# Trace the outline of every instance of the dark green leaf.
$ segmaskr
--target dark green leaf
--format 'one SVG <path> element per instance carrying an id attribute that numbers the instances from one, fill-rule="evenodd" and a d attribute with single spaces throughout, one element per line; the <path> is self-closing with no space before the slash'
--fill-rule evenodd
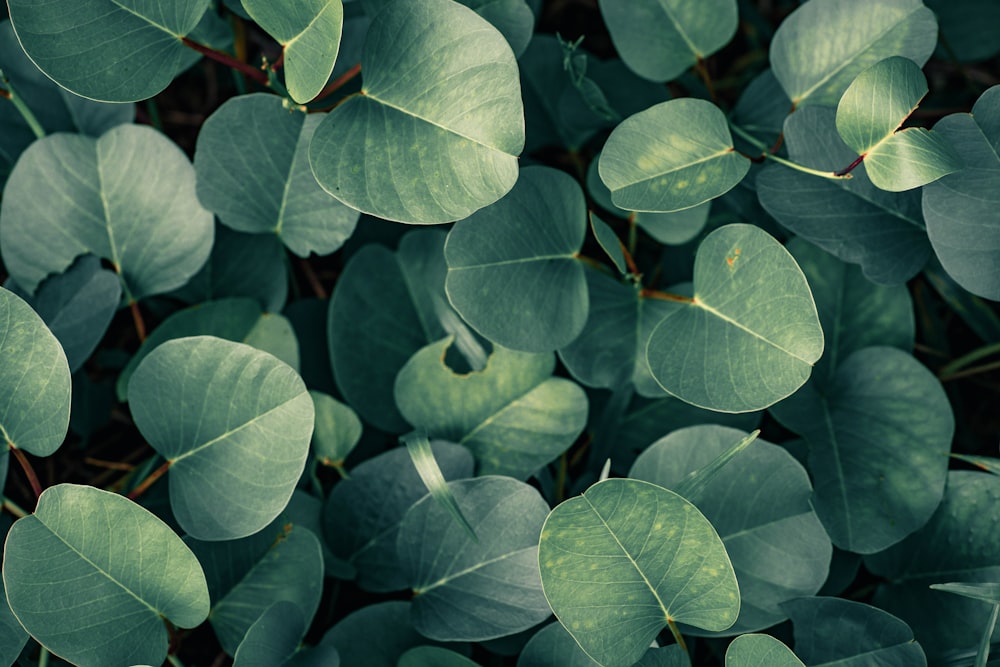
<path id="1" fill-rule="evenodd" d="M 410 620 L 410 602 L 390 601 L 370 605 L 353 612 L 340 621 L 324 635 L 321 645 L 336 647 L 340 655 L 341 667 L 396 667 L 400 657 L 410 648 L 427 644 L 437 644 L 417 633 Z"/>
<path id="2" fill-rule="evenodd" d="M 235 652 L 233 667 L 275 667 L 284 665 L 286 660 L 295 652 L 306 630 L 305 620 L 299 606 L 289 601 L 281 600 L 268 607 L 260 617 L 250 626 Z"/>
<path id="3" fill-rule="evenodd" d="M 748 634 L 736 638 L 727 649 L 725 659 L 726 667 L 805 667 L 803 663 L 795 656 L 789 648 L 773 637 L 761 634 Z"/>
<path id="4" fill-rule="evenodd" d="M 478 542 L 478 538 L 472 526 L 464 515 L 444 477 L 432 451 L 431 444 L 425 433 L 417 431 L 402 437 L 401 442 L 405 445 L 413 463 L 425 487 L 430 494 L 452 517 L 467 533 L 474 541 Z"/>
<path id="5" fill-rule="evenodd" d="M 476 663 L 462 655 L 440 647 L 428 646 L 421 646 L 410 649 L 399 658 L 398 667 L 479 667 Z"/>

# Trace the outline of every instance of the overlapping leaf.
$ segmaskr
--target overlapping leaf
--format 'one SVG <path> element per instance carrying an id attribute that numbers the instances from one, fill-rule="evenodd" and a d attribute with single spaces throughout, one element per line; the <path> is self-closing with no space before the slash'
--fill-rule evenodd
<path id="1" fill-rule="evenodd" d="M 523 114 L 516 61 L 504 37 L 472 10 L 449 0 L 426 0 L 419 3 L 391 2 L 372 19 L 362 60 L 365 81 L 361 93 L 340 104 L 317 128 L 309 149 L 310 164 L 321 186 L 348 206 L 389 220 L 429 224 L 456 221 L 499 199 L 511 189 L 518 177 L 517 157 L 524 144 Z"/>
<path id="2" fill-rule="evenodd" d="M 191 628 L 201 624 L 209 613 L 209 594 L 204 573 L 195 556 L 166 524 L 144 509 L 120 495 L 87 486 L 63 484 L 47 489 L 40 497 L 35 513 L 16 522 L 7 537 L 3 563 L 3 577 L 8 600 L 16 617 L 32 636 L 51 652 L 84 667 L 118 664 L 160 664 L 167 655 L 168 635 L 165 619 L 177 627 Z"/>
<path id="3" fill-rule="evenodd" d="M 98 139 L 72 134 L 54 134 L 36 142 L 25 151 L 9 178 L 0 207 L 0 243 L 6 268 L 22 288 L 32 293 L 49 273 L 62 273 L 78 255 L 90 252 L 110 261 L 121 278 L 126 297 L 132 301 L 180 287 L 203 266 L 211 250 L 213 235 L 212 216 L 196 201 L 194 168 L 177 145 L 151 128 L 135 125 L 115 126 Z"/>
<path id="4" fill-rule="evenodd" d="M 134 371 L 127 394 L 135 423 L 152 446 L 170 463 L 170 504 L 179 524 L 192 536 L 204 540 L 231 540 L 258 532 L 284 509 L 305 466 L 314 420 L 313 404 L 301 379 L 294 370 L 271 355 L 246 345 L 208 336 L 196 336 L 167 341 L 152 351 Z"/>
<path id="5" fill-rule="evenodd" d="M 775 240 L 757 226 L 734 224 L 717 229 L 701 243 L 694 266 L 694 300 L 668 313 L 650 335 L 646 353 L 652 375 L 668 393 L 700 407 L 729 412 L 744 412 L 762 409 L 790 395 L 805 383 L 823 350 L 823 334 L 807 282 L 792 256 Z"/>
<path id="6" fill-rule="evenodd" d="M 548 167 L 529 167 L 524 169 L 514 189 L 500 201 L 457 223 L 449 234 L 445 249 L 448 271 L 445 287 L 452 305 L 472 327 L 495 343 L 513 349 L 535 352 L 550 351 L 571 342 L 580 332 L 587 317 L 587 300 L 583 266 L 576 258 L 583 244 L 587 226 L 586 206 L 581 189 L 569 175 Z"/>
<path id="7" fill-rule="evenodd" d="M 751 166 L 749 160 L 734 151 L 732 140 L 724 114 L 711 102 L 690 98 L 682 98 L 659 104 L 626 119 L 610 135 L 600 158 L 599 169 L 601 179 L 611 191 L 614 204 L 626 210 L 667 212 L 690 208 L 724 194 L 741 181 Z"/>
<path id="8" fill-rule="evenodd" d="M 268 607 L 250 627 L 235 652 L 233 667 L 272 667 L 284 665 L 286 660 L 294 654 L 306 630 L 305 620 L 301 611 L 295 603 L 282 599 Z"/>
<path id="9" fill-rule="evenodd" d="M 87 98 L 111 102 L 130 102 L 152 97 L 164 89 L 189 61 L 189 51 L 180 39 L 194 30 L 209 6 L 209 0 L 170 0 L 163 2 L 142 2 L 135 0 L 57 0 L 40 4 L 32 0 L 9 0 L 8 7 L 12 23 L 22 45 L 32 60 L 45 74 L 70 91 Z"/>
<path id="10" fill-rule="evenodd" d="M 642 657 L 652 640 L 671 620 L 713 631 L 723 631 L 736 621 L 740 607 L 740 592 L 726 549 L 712 525 L 692 504 L 665 488 L 637 480 L 610 479 L 591 486 L 582 496 L 575 497 L 554 508 L 545 523 L 539 545 L 539 560 L 545 594 L 557 618 L 589 656 L 606 667 L 627 667 Z"/>
<path id="11" fill-rule="evenodd" d="M 340 654 L 341 667 L 397 667 L 399 658 L 412 647 L 436 643 L 417 633 L 411 622 L 411 602 L 389 601 L 372 604 L 353 612 L 340 621 L 324 635 L 320 646 L 334 646 Z"/>
<path id="12" fill-rule="evenodd" d="M 358 443 L 362 434 L 362 425 L 356 413 L 348 406 L 321 392 L 309 391 L 314 404 L 315 422 L 312 443 L 315 456 L 325 464 L 337 467 L 342 466 L 344 460 Z"/>

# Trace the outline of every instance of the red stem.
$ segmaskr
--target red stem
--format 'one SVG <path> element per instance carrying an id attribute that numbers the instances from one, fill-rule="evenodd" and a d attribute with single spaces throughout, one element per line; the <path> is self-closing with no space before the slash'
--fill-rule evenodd
<path id="1" fill-rule="evenodd" d="M 270 67 L 271 71 L 277 72 L 276 71 L 283 66 L 285 52 L 283 48 L 277 59 Z"/>
<path id="2" fill-rule="evenodd" d="M 317 95 L 316 99 L 321 99 L 335 92 L 347 83 L 361 72 L 361 63 L 357 63 L 352 67 L 336 79 L 331 82 Z"/>
<path id="3" fill-rule="evenodd" d="M 268 77 L 264 72 L 225 53 L 193 41 L 186 37 L 180 38 L 184 44 L 209 58 L 228 66 L 239 71 L 264 86 L 268 86 Z"/>
<path id="4" fill-rule="evenodd" d="M 135 500 L 143 494 L 147 490 L 161 477 L 170 469 L 171 462 L 167 461 L 153 472 L 129 493 L 125 496 L 131 500 Z"/>
<path id="5" fill-rule="evenodd" d="M 694 303 L 694 299 L 689 297 L 647 288 L 643 288 L 640 293 L 641 296 L 645 298 L 652 298 L 681 303 Z"/>
<path id="6" fill-rule="evenodd" d="M 861 164 L 866 154 L 862 154 L 849 165 L 845 168 L 834 172 L 834 175 L 839 176 L 845 176 Z"/>
<path id="7" fill-rule="evenodd" d="M 26 455 L 19 449 L 10 443 L 10 450 L 20 465 L 35 495 L 36 502 L 43 490 L 41 484 Z"/>

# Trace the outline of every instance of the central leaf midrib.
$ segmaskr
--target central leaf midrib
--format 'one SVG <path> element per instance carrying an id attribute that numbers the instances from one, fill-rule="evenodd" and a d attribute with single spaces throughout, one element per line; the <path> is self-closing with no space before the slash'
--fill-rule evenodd
<path id="1" fill-rule="evenodd" d="M 692 306 L 699 308 L 717 317 L 723 321 L 769 345 L 785 354 L 806 364 L 811 366 L 812 363 L 792 352 L 784 348 L 780 345 L 710 306 L 700 299 L 696 294 Z"/>
<path id="2" fill-rule="evenodd" d="M 303 29 L 286 42 L 283 43 L 283 47 L 286 49 L 290 47 L 307 32 L 308 32 L 324 13 L 334 6 L 333 0 L 328 0 L 324 6 L 314 15 Z"/>
<path id="3" fill-rule="evenodd" d="M 160 30 L 165 33 L 177 38 L 185 36 L 175 32 L 167 27 L 157 23 L 146 16 L 136 12 L 129 8 L 122 5 L 115 0 L 111 0 L 113 4 L 121 10 L 131 15 Z"/>
<path id="4" fill-rule="evenodd" d="M 717 152 L 677 166 L 667 170 L 658 172 L 653 175 L 645 176 L 639 179 L 612 188 L 613 191 L 618 191 L 661 178 L 669 174 L 673 174 L 709 161 L 718 159 L 728 154 L 733 153 L 733 147 L 729 146 Z"/>
<path id="5" fill-rule="evenodd" d="M 494 261 L 486 263 L 457 266 L 449 266 L 449 272 L 454 271 L 489 268 L 512 265 L 523 264 L 553 260 L 570 260 L 575 261 L 574 255 L 572 254 L 547 255 L 536 256 L 528 258 L 520 258 Z"/>
<path id="6" fill-rule="evenodd" d="M 454 573 L 452 573 L 432 583 L 425 586 L 418 586 L 413 589 L 416 594 L 424 594 L 448 583 L 453 580 L 474 572 L 482 568 L 509 558 L 538 547 L 536 545 L 515 550 L 491 559 L 479 562 L 474 565 Z"/>

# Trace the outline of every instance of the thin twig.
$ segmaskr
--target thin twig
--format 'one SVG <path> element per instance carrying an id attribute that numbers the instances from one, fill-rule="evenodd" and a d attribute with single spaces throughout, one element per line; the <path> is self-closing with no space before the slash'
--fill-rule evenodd
<path id="1" fill-rule="evenodd" d="M 187 46 L 211 59 L 230 67 L 241 72 L 255 81 L 264 86 L 268 86 L 268 77 L 266 73 L 223 52 L 193 41 L 185 36 L 180 39 Z"/>
<path id="2" fill-rule="evenodd" d="M 147 334 L 145 325 L 137 302 L 133 300 L 129 305 L 139 341 L 141 343 L 145 341 Z"/>
<path id="3" fill-rule="evenodd" d="M 337 78 L 332 81 L 317 95 L 316 99 L 321 99 L 335 92 L 342 87 L 361 72 L 361 63 L 357 63 Z"/>
<path id="4" fill-rule="evenodd" d="M 11 444 L 10 449 L 20 465 L 31 487 L 36 499 L 40 496 L 43 490 L 42 486 L 37 476 L 26 455 L 19 449 Z"/>
<path id="5" fill-rule="evenodd" d="M 168 472 L 171 465 L 171 461 L 167 461 L 154 471 L 144 480 L 130 492 L 127 495 L 128 499 L 135 500 L 143 494 L 147 490 L 161 477 Z"/>

